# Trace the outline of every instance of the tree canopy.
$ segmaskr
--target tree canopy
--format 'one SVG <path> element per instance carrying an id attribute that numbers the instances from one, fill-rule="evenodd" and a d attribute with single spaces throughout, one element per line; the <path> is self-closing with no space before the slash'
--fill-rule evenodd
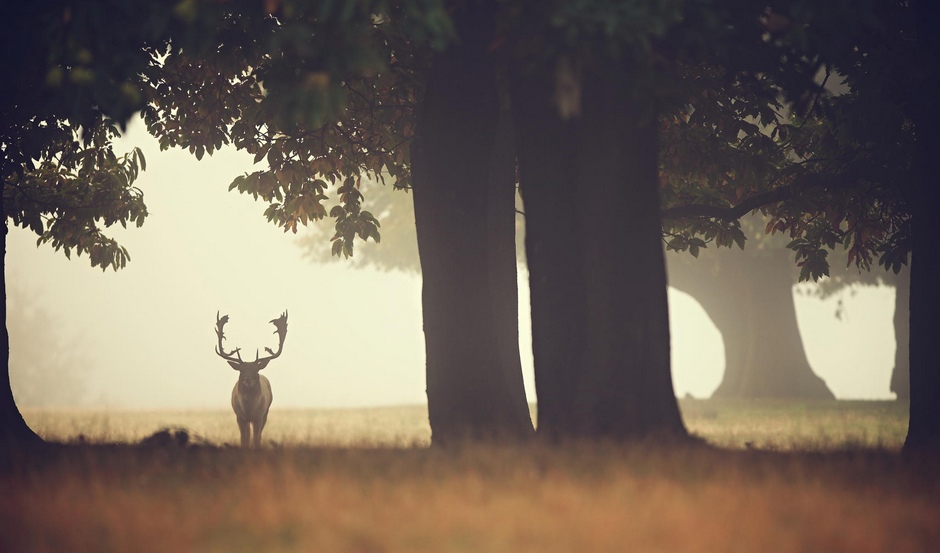
<path id="1" fill-rule="evenodd" d="M 43 33 L 23 32 L 7 35 L 7 45 L 29 45 L 34 56 L 6 56 L 7 72 L 25 76 L 6 92 L 4 180 L 18 179 L 21 209 L 13 219 L 56 246 L 94 254 L 93 265 L 121 267 L 128 255 L 95 225 L 143 221 L 146 211 L 131 183 L 143 160 L 136 151 L 123 158 L 103 152 L 129 116 L 139 110 L 163 148 L 180 146 L 200 157 L 230 143 L 268 166 L 235 179 L 231 187 L 270 203 L 265 216 L 286 230 L 330 216 L 335 223 L 331 253 L 351 256 L 355 238 L 379 240 L 379 219 L 362 205 L 361 175 L 402 188 L 410 187 L 410 147 L 415 131 L 415 110 L 431 54 L 456 40 L 446 4 L 435 2 L 235 2 L 222 5 L 192 1 L 170 7 L 158 2 L 75 7 L 41 3 L 16 8 L 22 29 L 43 28 Z M 562 59 L 557 85 L 576 81 L 575 52 L 624 52 L 658 59 L 647 84 L 659 90 L 661 193 L 668 247 L 694 253 L 706 244 L 742 246 L 745 238 L 735 219 L 757 208 L 772 216 L 768 231 L 789 233 L 805 280 L 828 274 L 827 251 L 840 244 L 849 251 L 849 261 L 867 269 L 876 255 L 881 263 L 898 270 L 910 248 L 901 191 L 910 167 L 909 96 L 891 76 L 902 69 L 893 61 L 908 53 L 913 11 L 900 3 L 874 2 L 853 8 L 790 1 L 766 9 L 734 2 L 720 9 L 694 2 L 594 2 L 537 9 L 538 18 L 520 21 L 526 2 L 503 3 L 495 51 L 505 51 L 510 32 L 525 37 L 512 47 Z M 49 172 L 75 173 L 77 183 L 110 182 L 108 209 L 79 223 L 64 215 L 65 200 L 42 212 L 42 192 L 25 193 L 30 183 L 49 182 Z M 833 96 L 824 86 L 830 79 L 842 79 L 849 92 Z M 31 178 L 27 173 L 40 159 L 45 166 Z M 877 104 L 881 118 L 864 117 Z M 36 213 L 48 218 L 41 228 Z"/>

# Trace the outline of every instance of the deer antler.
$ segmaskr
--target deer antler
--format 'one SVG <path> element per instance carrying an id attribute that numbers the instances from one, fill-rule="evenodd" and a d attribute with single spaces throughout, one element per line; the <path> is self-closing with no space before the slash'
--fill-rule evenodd
<path id="1" fill-rule="evenodd" d="M 218 345 L 215 351 L 221 357 L 229 361 L 241 364 L 243 362 L 240 356 L 240 348 L 235 348 L 230 352 L 226 352 L 223 346 L 224 335 L 223 328 L 229 319 L 228 315 L 219 317 L 219 313 L 217 310 L 217 316 L 216 331 L 218 338 Z"/>
<path id="2" fill-rule="evenodd" d="M 269 321 L 276 326 L 276 330 L 273 332 L 279 335 L 279 344 L 276 352 L 272 351 L 271 348 L 265 347 L 265 351 L 271 356 L 261 359 L 263 361 L 268 361 L 277 357 L 281 354 L 287 331 L 287 322 L 288 314 L 286 310 L 279 318 Z"/>

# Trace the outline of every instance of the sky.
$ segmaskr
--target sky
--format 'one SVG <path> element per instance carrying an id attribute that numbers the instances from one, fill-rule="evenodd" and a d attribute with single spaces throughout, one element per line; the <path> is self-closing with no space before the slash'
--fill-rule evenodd
<path id="1" fill-rule="evenodd" d="M 237 374 L 214 353 L 216 312 L 231 317 L 225 328 L 226 346 L 248 352 L 278 345 L 271 320 L 289 310 L 289 325 L 283 353 L 263 371 L 272 383 L 275 406 L 326 408 L 426 403 L 419 275 L 352 268 L 342 262 L 316 263 L 304 258 L 299 242 L 303 232 L 286 234 L 262 217 L 266 205 L 227 189 L 234 177 L 254 170 L 251 156 L 226 148 L 200 161 L 184 150 L 161 151 L 139 122 L 133 122 L 115 150 L 120 153 L 136 146 L 142 148 L 148 165 L 135 184 L 143 191 L 150 215 L 142 228 L 112 227 L 108 232 L 130 251 L 131 261 L 120 271 L 93 269 L 85 257 L 69 259 L 46 244 L 37 247 L 35 234 L 11 226 L 7 247 L 8 296 L 50 316 L 55 331 L 19 339 L 45 342 L 50 350 L 64 338 L 88 364 L 74 404 L 117 409 L 226 409 Z M 840 399 L 892 399 L 888 389 L 895 347 L 892 323 L 894 290 L 890 288 L 859 288 L 843 297 L 844 316 L 836 319 L 836 297 L 825 301 L 797 294 L 797 316 L 810 364 Z M 688 295 L 669 289 L 674 385 L 678 396 L 708 397 L 720 382 L 724 364 L 721 336 L 698 304 Z M 525 268 L 520 269 L 520 341 L 528 399 L 535 402 Z M 11 364 L 18 358 L 17 329 L 11 329 Z M 17 391 L 15 372 L 11 386 Z"/>

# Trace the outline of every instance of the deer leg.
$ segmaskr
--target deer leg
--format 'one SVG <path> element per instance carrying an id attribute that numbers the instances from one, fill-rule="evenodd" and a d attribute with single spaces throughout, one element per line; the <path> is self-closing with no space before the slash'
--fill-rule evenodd
<path id="1" fill-rule="evenodd" d="M 246 448 L 249 444 L 250 430 L 250 423 L 247 419 L 237 418 L 237 422 L 239 427 L 241 440 L 241 446 Z"/>
<path id="2" fill-rule="evenodd" d="M 254 447 L 259 448 L 261 444 L 261 438 L 263 429 L 266 423 L 267 414 L 265 413 L 258 421 L 253 422 L 254 432 Z"/>

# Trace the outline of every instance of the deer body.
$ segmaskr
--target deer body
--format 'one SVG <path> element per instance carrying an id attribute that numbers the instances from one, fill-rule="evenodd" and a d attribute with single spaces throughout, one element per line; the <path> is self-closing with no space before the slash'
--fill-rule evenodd
<path id="1" fill-rule="evenodd" d="M 242 371 L 232 391 L 232 407 L 236 415 L 236 419 L 240 432 L 242 447 L 247 446 L 250 440 L 253 447 L 259 447 L 261 436 L 273 398 L 270 382 L 265 376 L 254 373 L 254 382 L 252 382 L 252 373 Z"/>
<path id="2" fill-rule="evenodd" d="M 287 312 L 279 318 L 271 321 L 276 327 L 275 333 L 279 335 L 279 345 L 276 353 L 269 348 L 264 348 L 270 355 L 260 359 L 256 353 L 255 361 L 242 361 L 238 348 L 226 353 L 222 345 L 224 337 L 222 328 L 228 320 L 227 316 L 217 317 L 216 329 L 219 339 L 217 354 L 226 359 L 231 367 L 239 372 L 239 377 L 232 391 L 232 406 L 240 432 L 241 446 L 246 447 L 250 445 L 260 447 L 262 433 L 273 398 L 270 382 L 265 376 L 259 374 L 259 371 L 265 368 L 271 360 L 279 356 L 282 350 L 287 328 Z"/>

